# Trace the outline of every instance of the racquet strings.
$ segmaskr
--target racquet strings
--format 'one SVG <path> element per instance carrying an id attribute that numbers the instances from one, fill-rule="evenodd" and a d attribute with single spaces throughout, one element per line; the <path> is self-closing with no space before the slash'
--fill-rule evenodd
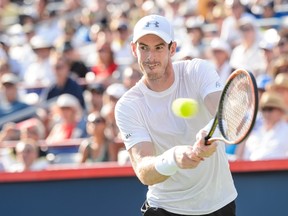
<path id="1" fill-rule="evenodd" d="M 236 144 L 242 141 L 247 136 L 250 131 L 254 121 L 255 112 L 257 108 L 257 104 L 255 102 L 255 93 L 249 76 L 244 74 L 237 74 L 233 79 L 228 82 L 223 91 L 225 91 L 220 101 L 218 114 L 219 128 L 222 134 L 225 139 Z"/>

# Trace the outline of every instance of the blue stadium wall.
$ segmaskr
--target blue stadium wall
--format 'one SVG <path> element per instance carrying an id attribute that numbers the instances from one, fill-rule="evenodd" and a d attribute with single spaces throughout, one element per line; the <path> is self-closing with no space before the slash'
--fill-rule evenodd
<path id="1" fill-rule="evenodd" d="M 140 208 L 145 198 L 147 187 L 143 185 L 139 182 L 130 166 L 118 166 L 115 164 L 103 165 L 93 167 L 65 168 L 57 168 L 46 171 L 18 173 L 0 173 L 0 215 L 11 216 L 27 215 L 32 216 L 87 216 L 98 215 L 113 216 L 117 215 L 130 216 L 140 216 Z M 288 160 L 282 161 L 240 162 L 230 163 L 233 176 L 239 195 L 237 199 L 237 216 L 252 216 L 259 215 L 263 216 L 280 215 L 288 215 L 287 211 L 288 197 Z"/>

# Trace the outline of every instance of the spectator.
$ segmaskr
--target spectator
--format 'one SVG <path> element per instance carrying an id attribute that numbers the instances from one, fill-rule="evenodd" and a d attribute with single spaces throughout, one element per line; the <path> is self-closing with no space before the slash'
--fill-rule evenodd
<path id="1" fill-rule="evenodd" d="M 275 78 L 278 74 L 283 73 L 288 73 L 288 55 L 282 54 L 284 55 L 277 56 L 271 63 L 270 71 L 269 72 L 272 77 Z"/>
<path id="2" fill-rule="evenodd" d="M 0 58 L 0 78 L 1 78 L 3 74 L 8 73 L 12 73 L 11 69 L 10 71 L 10 66 L 6 59 Z"/>
<path id="3" fill-rule="evenodd" d="M 66 146 L 64 147 L 60 144 L 64 144 L 67 140 L 71 139 L 86 138 L 85 124 L 83 120 L 83 114 L 81 110 L 81 107 L 76 97 L 70 94 L 62 94 L 57 98 L 56 105 L 53 115 L 55 123 L 47 137 L 46 141 L 48 145 L 60 145 L 54 147 L 49 147 L 48 152 L 53 154 L 68 153 L 74 153 L 78 151 L 78 147 L 74 146 Z"/>
<path id="4" fill-rule="evenodd" d="M 17 128 L 19 129 L 20 133 L 20 140 L 31 140 L 35 141 L 35 143 L 41 145 L 37 147 L 39 151 L 38 155 L 39 157 L 46 156 L 47 152 L 47 146 L 43 145 L 46 137 L 46 133 L 44 124 L 37 118 L 30 118 L 17 124 Z"/>
<path id="5" fill-rule="evenodd" d="M 222 31 L 222 27 L 223 23 L 227 16 L 227 12 L 225 7 L 226 6 L 220 3 L 213 7 L 212 13 L 212 17 L 213 17 L 212 21 L 216 26 L 216 36 L 219 37 L 220 37 Z"/>
<path id="6" fill-rule="evenodd" d="M 211 48 L 211 58 L 212 62 L 213 62 L 222 82 L 222 83 L 226 83 L 227 78 L 228 78 L 232 71 L 232 67 L 230 66 L 229 59 L 230 61 L 231 48 L 229 44 L 225 41 L 220 38 L 213 38 L 210 44 Z"/>
<path id="7" fill-rule="evenodd" d="M 181 47 L 181 49 L 182 51 L 187 49 L 194 53 L 197 57 L 202 58 L 206 57 L 206 49 L 207 47 L 205 43 L 204 42 L 204 32 L 203 30 L 204 20 L 200 18 L 202 17 L 193 17 L 195 16 L 188 18 L 185 23 L 186 28 L 187 32 L 187 43 L 183 43 L 183 47 Z"/>
<path id="8" fill-rule="evenodd" d="M 275 44 L 271 42 L 269 42 L 265 39 L 262 39 L 259 43 L 260 52 L 263 52 L 265 61 L 265 73 L 268 73 L 270 69 L 272 63 L 275 58 L 276 55 L 274 50 L 275 46 Z"/>
<path id="9" fill-rule="evenodd" d="M 114 57 L 114 55 L 110 45 L 110 43 L 104 42 L 105 43 L 99 42 L 96 44 L 97 52 L 98 56 L 96 64 L 91 68 L 91 71 L 95 73 L 97 79 L 98 78 L 107 79 L 111 78 L 112 74 L 117 70 L 118 66 L 115 62 Z"/>
<path id="10" fill-rule="evenodd" d="M 70 70 L 72 74 L 70 75 L 73 77 L 77 80 L 77 78 L 85 78 L 85 76 L 89 70 L 81 59 L 79 55 L 71 43 L 72 42 L 67 41 L 62 44 L 62 47 L 59 48 L 60 53 L 61 53 L 66 57 L 70 64 Z"/>
<path id="11" fill-rule="evenodd" d="M 83 141 L 80 146 L 79 148 L 79 152 L 81 156 L 81 163 L 88 162 L 100 162 L 107 161 L 108 159 L 108 147 L 109 141 L 105 135 L 105 131 L 106 123 L 105 119 L 97 112 L 93 112 L 88 115 L 86 129 L 89 136 L 89 138 Z"/>
<path id="12" fill-rule="evenodd" d="M 267 87 L 269 90 L 274 91 L 282 95 L 282 99 L 283 99 L 288 111 L 288 74 L 286 73 L 280 73 L 275 77 L 274 82 Z M 288 112 L 285 116 L 285 118 L 288 122 Z"/>
<path id="13" fill-rule="evenodd" d="M 109 140 L 110 140 L 109 151 L 109 160 L 113 161 L 117 161 L 117 157 L 118 153 L 124 146 L 122 141 L 120 137 L 119 136 L 119 130 L 116 124 L 115 118 L 114 114 L 115 106 L 117 102 L 127 90 L 123 84 L 119 83 L 113 83 L 107 87 L 104 97 L 104 105 L 102 109 L 101 110 L 101 115 L 105 118 L 106 122 L 106 126 L 105 133 Z"/>
<path id="14" fill-rule="evenodd" d="M 277 93 L 268 91 L 262 95 L 260 102 L 260 109 L 262 113 L 263 117 L 263 123 L 257 130 L 253 130 L 246 141 L 237 151 L 237 158 L 244 160 L 253 160 L 251 161 L 260 160 L 283 159 L 288 159 L 288 147 L 287 143 L 288 123 L 283 119 L 287 108 L 284 103 L 282 96 Z"/>
<path id="15" fill-rule="evenodd" d="M 86 101 L 87 111 L 88 113 L 99 112 L 101 111 L 103 104 L 103 95 L 105 91 L 106 88 L 105 88 L 104 84 L 100 83 L 93 83 L 89 84 L 86 91 L 85 90 L 86 95 L 85 99 Z"/>
<path id="16" fill-rule="evenodd" d="M 7 62 L 9 65 L 11 72 L 18 76 L 22 73 L 21 71 L 21 67 L 18 61 L 10 55 L 10 49 L 11 45 L 8 36 L 6 37 L 2 35 L 2 37 L 0 37 L 0 47 L 2 48 L 5 53 Z"/>
<path id="17" fill-rule="evenodd" d="M 29 107 L 29 105 L 24 102 L 21 101 L 19 97 L 18 86 L 18 79 L 15 74 L 9 73 L 5 73 L 1 78 L 1 89 L 3 93 L 3 97 L 2 101 L 0 105 L 0 118 L 7 117 L 11 117 L 11 122 L 12 120 L 16 122 L 29 118 L 33 114 L 29 113 L 27 116 L 23 115 L 17 111 L 23 110 Z"/>
<path id="18" fill-rule="evenodd" d="M 131 33 L 130 30 L 129 25 L 127 21 L 117 20 L 112 28 L 114 37 L 111 46 L 113 52 L 115 63 L 120 66 L 128 66 L 128 65 L 133 63 L 134 62 L 134 58 L 131 52 L 130 45 L 131 38 L 130 40 Z"/>
<path id="19" fill-rule="evenodd" d="M 246 17 L 251 19 L 255 17 L 254 16 L 248 13 L 245 8 L 243 4 L 242 5 L 241 0 L 225 0 L 225 5 L 227 9 L 227 16 L 224 20 L 222 24 L 222 27 L 220 35 L 221 38 L 229 43 L 232 48 L 232 49 L 240 43 L 242 37 L 239 28 L 238 24 L 237 24 L 240 19 L 240 18 L 244 18 Z"/>
<path id="20" fill-rule="evenodd" d="M 261 36 L 258 28 L 255 24 L 255 18 L 244 17 L 240 19 L 238 23 L 242 38 L 240 44 L 235 47 L 231 53 L 230 64 L 234 69 L 243 68 L 250 71 L 256 76 L 260 74 L 266 73 L 265 57 L 263 53 L 259 47 L 259 43 L 261 40 Z"/>
<path id="21" fill-rule="evenodd" d="M 31 37 L 30 43 L 33 50 L 36 55 L 34 62 L 32 62 L 24 73 L 24 75 L 23 79 L 25 83 L 26 84 L 30 86 L 35 86 L 46 87 L 50 85 L 55 82 L 55 75 L 54 75 L 52 66 L 50 61 L 50 57 L 52 48 L 52 44 L 46 41 L 42 38 L 37 35 L 32 38 Z"/>
<path id="22" fill-rule="evenodd" d="M 70 75 L 71 74 L 69 60 L 65 57 L 62 55 L 55 55 L 53 59 L 52 60 L 53 71 L 55 75 L 56 79 L 56 83 L 52 85 L 43 93 L 42 98 L 48 100 L 59 96 L 66 93 L 70 94 L 76 97 L 84 110 L 86 109 L 83 94 L 83 87 L 79 85 L 76 81 L 71 78 Z"/>
<path id="23" fill-rule="evenodd" d="M 41 170 L 45 169 L 48 165 L 48 162 L 44 159 L 40 159 L 38 155 L 38 145 L 32 140 L 27 140 L 25 141 L 19 141 L 16 146 L 16 163 L 12 165 L 8 169 L 7 171 L 12 172 L 19 172 L 30 171 Z"/>

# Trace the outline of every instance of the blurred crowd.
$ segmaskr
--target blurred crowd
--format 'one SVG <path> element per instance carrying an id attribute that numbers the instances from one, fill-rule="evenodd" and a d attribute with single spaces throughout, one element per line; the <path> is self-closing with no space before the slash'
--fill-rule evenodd
<path id="1" fill-rule="evenodd" d="M 0 170 L 10 172 L 45 169 L 54 164 L 83 164 L 108 161 L 116 161 L 120 164 L 125 164 L 129 160 L 117 128 L 114 117 L 114 108 L 117 101 L 126 91 L 135 85 L 142 75 L 137 63 L 130 50 L 130 43 L 134 24 L 142 16 L 154 13 L 166 16 L 174 25 L 175 37 L 178 47 L 174 60 L 187 60 L 195 58 L 202 58 L 211 62 L 215 67 L 223 83 L 234 69 L 243 68 L 253 73 L 257 80 L 260 101 L 256 125 L 247 140 L 238 146 L 227 146 L 227 154 L 231 160 L 288 159 L 288 144 L 285 137 L 288 131 L 288 0 L 158 0 L 122 0 L 33 0 L 0 0 L 0 7 Z"/>

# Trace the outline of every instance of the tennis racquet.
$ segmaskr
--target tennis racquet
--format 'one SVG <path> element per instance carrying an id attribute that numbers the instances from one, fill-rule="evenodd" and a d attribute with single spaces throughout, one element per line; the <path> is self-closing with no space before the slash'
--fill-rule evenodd
<path id="1" fill-rule="evenodd" d="M 225 85 L 222 93 L 220 99 L 217 112 L 210 130 L 208 134 L 205 138 L 207 144 L 216 141 L 222 141 L 228 144 L 238 144 L 242 142 L 248 136 L 252 129 L 254 125 L 258 110 L 258 96 L 257 85 L 253 74 L 245 70 L 241 69 L 236 69 L 229 77 Z M 218 127 L 222 137 L 212 137 L 216 129 L 218 125 Z"/>

